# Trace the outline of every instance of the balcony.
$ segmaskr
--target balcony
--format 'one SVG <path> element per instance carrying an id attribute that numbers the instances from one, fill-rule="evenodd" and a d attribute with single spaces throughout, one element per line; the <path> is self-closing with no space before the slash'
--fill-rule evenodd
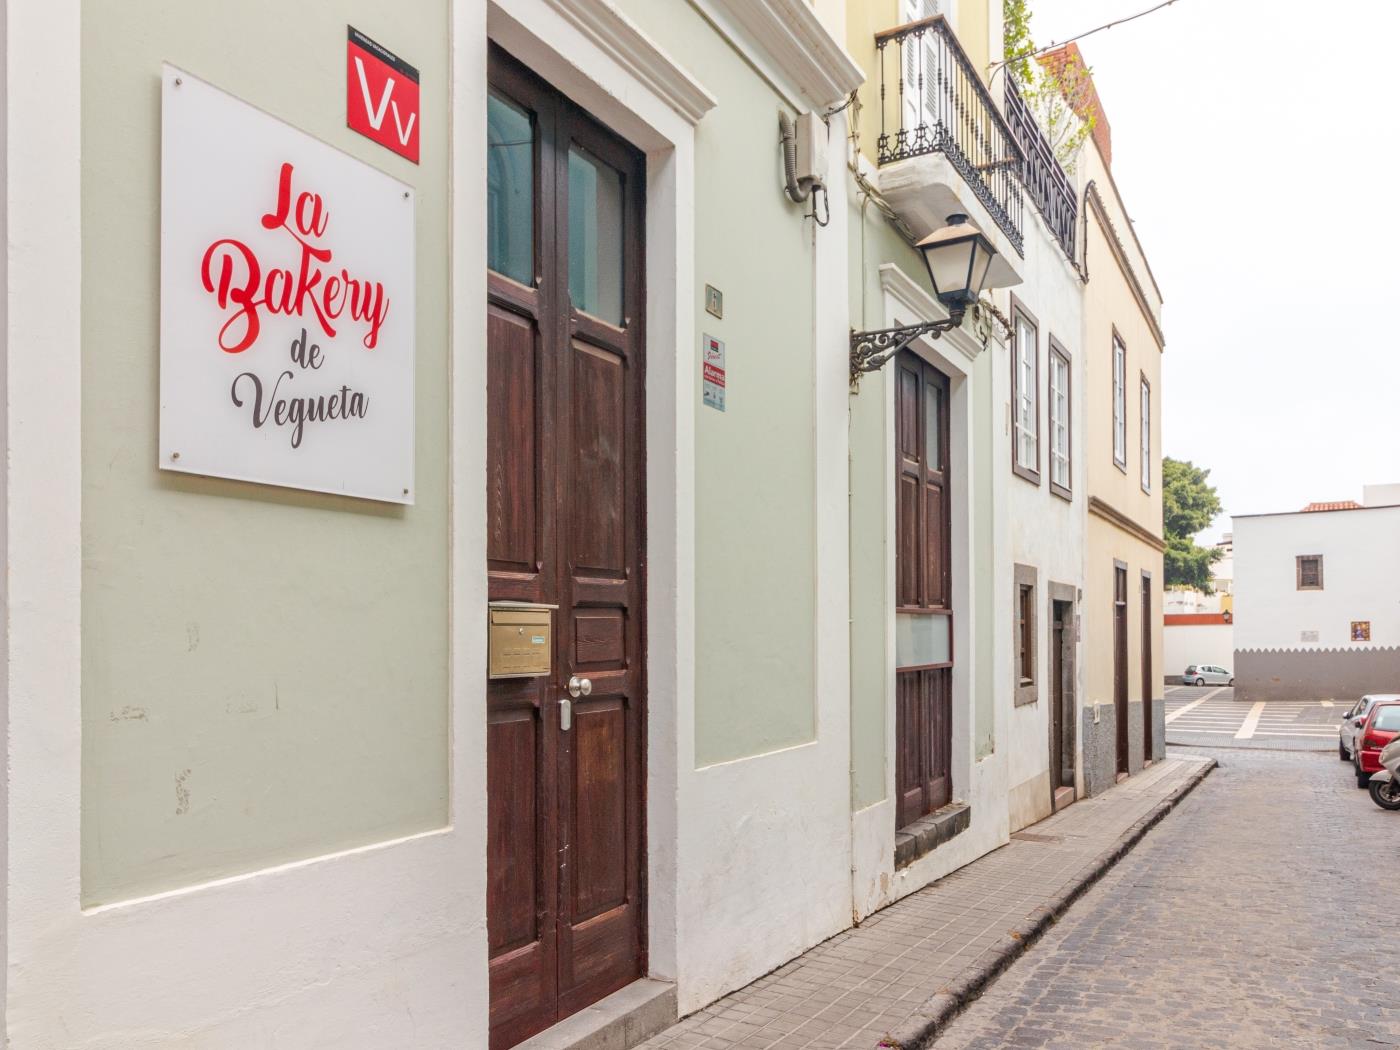
<path id="1" fill-rule="evenodd" d="M 882 166 L 933 155 L 942 155 L 956 171 L 1018 255 L 1023 255 L 1022 217 L 1023 197 L 1019 175 L 1023 161 L 1022 147 L 943 16 L 934 16 L 875 35 L 880 77 L 880 132 L 877 142 L 877 162 Z M 919 223 L 929 228 L 943 220 L 943 214 L 929 215 Z M 948 206 L 941 202 L 929 208 L 932 214 Z M 887 183 L 882 170 L 882 191 Z"/>
<path id="2" fill-rule="evenodd" d="M 1005 115 L 1012 134 L 1019 145 L 1024 157 L 1021 173 L 1022 184 L 1064 252 L 1071 260 L 1075 260 L 1078 204 L 1074 190 L 1051 145 L 1046 138 L 1016 86 L 1014 79 L 1008 76 L 1005 80 Z"/>

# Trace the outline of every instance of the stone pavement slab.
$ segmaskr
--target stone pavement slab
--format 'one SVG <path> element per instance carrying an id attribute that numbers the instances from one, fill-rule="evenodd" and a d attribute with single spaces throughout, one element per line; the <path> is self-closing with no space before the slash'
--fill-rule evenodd
<path id="1" fill-rule="evenodd" d="M 1214 765 L 1212 759 L 1189 757 L 1163 760 L 1095 798 L 1082 800 L 1015 836 L 1009 844 L 867 918 L 860 926 L 837 935 L 764 977 L 709 1006 L 641 1045 L 648 1050 L 870 1050 L 893 1032 L 905 1046 L 922 1045 L 924 1038 L 908 1034 L 935 1029 L 953 996 L 968 995 L 1007 964 L 1024 944 L 1166 810 L 1164 806 L 1189 790 Z"/>

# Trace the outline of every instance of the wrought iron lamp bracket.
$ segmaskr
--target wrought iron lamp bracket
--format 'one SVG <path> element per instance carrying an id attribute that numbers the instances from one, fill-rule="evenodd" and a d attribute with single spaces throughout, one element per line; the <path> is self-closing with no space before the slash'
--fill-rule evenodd
<path id="1" fill-rule="evenodd" d="M 877 371 L 892 358 L 919 338 L 939 339 L 944 333 L 960 328 L 964 318 L 964 310 L 957 310 L 945 319 L 873 331 L 852 332 L 850 339 L 850 375 L 852 388 L 856 389 L 861 374 Z"/>

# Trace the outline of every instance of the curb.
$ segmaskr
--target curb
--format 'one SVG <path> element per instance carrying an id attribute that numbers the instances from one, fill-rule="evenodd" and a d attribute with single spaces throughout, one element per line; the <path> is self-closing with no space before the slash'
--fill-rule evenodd
<path id="1" fill-rule="evenodd" d="M 989 949 L 962 973 L 942 987 L 901 1026 L 876 1044 L 876 1050 L 923 1050 L 931 1046 L 951 1020 L 965 1009 L 1068 910 L 1070 906 L 1142 840 L 1150 830 L 1170 812 L 1217 767 L 1213 758 L 1129 828 L 1117 842 L 1080 870 L 1065 888 L 1031 913 L 996 945 Z"/>

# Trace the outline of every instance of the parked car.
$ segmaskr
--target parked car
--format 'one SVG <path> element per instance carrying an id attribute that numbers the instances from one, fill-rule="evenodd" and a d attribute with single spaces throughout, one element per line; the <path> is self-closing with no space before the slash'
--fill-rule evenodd
<path id="1" fill-rule="evenodd" d="M 1371 707 L 1378 702 L 1400 702 L 1400 694 L 1369 694 L 1362 697 L 1349 709 L 1344 713 L 1339 730 L 1339 757 L 1341 761 L 1351 761 L 1355 750 L 1357 737 L 1361 728 L 1364 724 Z"/>
<path id="2" fill-rule="evenodd" d="M 1201 686 L 1208 685 L 1226 685 L 1233 686 L 1233 675 L 1228 669 L 1215 665 L 1193 665 L 1187 667 L 1182 677 L 1183 684 Z"/>
<path id="3" fill-rule="evenodd" d="M 1400 736 L 1400 699 L 1373 703 L 1362 726 L 1357 733 L 1357 745 L 1354 749 L 1353 764 L 1358 788 L 1367 789 L 1371 774 L 1381 770 L 1379 759 L 1380 752 L 1390 742 Z"/>

